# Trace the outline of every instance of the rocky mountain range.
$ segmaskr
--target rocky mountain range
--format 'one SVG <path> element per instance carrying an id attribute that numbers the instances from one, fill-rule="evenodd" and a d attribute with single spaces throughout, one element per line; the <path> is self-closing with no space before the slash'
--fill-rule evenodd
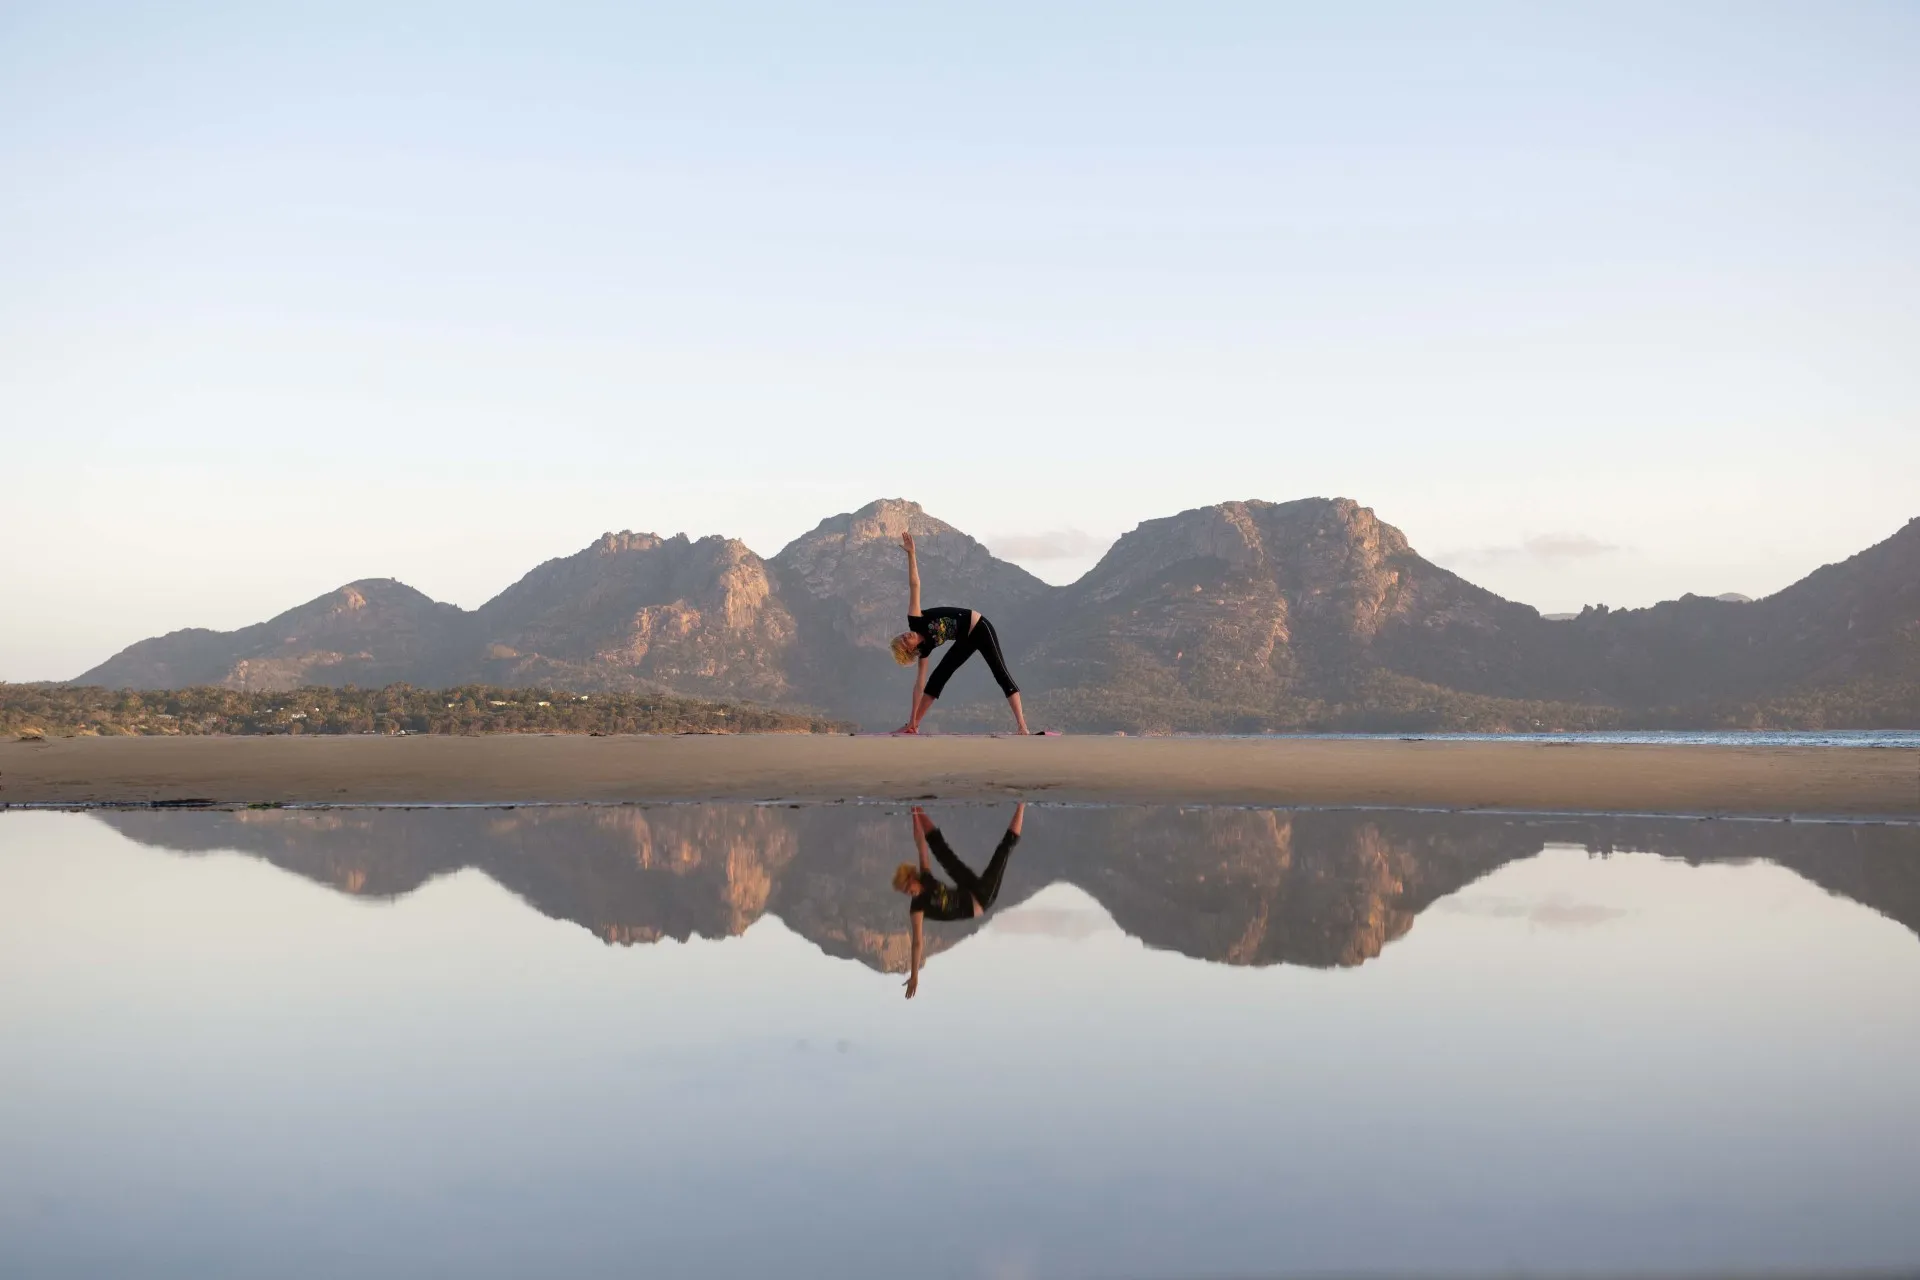
<path id="1" fill-rule="evenodd" d="M 1691 595 L 1635 611 L 1595 607 L 1566 619 L 1502 598 L 1419 556 L 1404 534 L 1350 499 L 1228 502 L 1146 522 L 1121 538 L 1089 573 L 1067 587 L 1047 584 L 910 502 L 887 499 L 827 520 L 766 560 L 735 539 L 609 533 L 577 554 L 544 563 L 475 611 L 459 610 L 390 579 L 363 580 L 236 633 L 188 629 L 137 643 L 74 682 L 147 689 L 210 685 L 255 689 L 400 682 L 439 687 L 471 682 L 591 691 L 649 689 L 811 708 L 878 727 L 904 719 L 909 681 L 887 654 L 886 639 L 904 625 L 903 531 L 916 535 L 928 603 L 966 604 L 994 618 L 1031 708 L 1059 727 L 1093 730 L 1781 725 L 1878 727 L 1920 724 L 1920 518 L 1878 544 L 1760 601 Z M 952 728 L 1005 716 L 986 673 L 974 663 L 953 682 L 941 719 Z"/>
<path id="2" fill-rule="evenodd" d="M 1652 852 L 1698 864 L 1766 859 L 1920 933 L 1920 871 L 1910 830 L 1887 825 L 1700 822 L 1623 817 L 1519 818 L 1493 814 L 1036 806 L 1007 867 L 998 916 L 1050 884 L 1070 883 L 1093 897 L 1120 928 L 1154 947 L 1225 965 L 1347 967 L 1363 964 L 1410 930 L 1429 905 L 1515 860 L 1532 857 L 1549 844 L 1580 846 L 1599 856 L 1624 850 Z M 892 866 L 915 855 L 905 810 L 871 806 L 671 805 L 500 810 L 155 812 L 103 811 L 94 816 L 133 840 L 182 853 L 238 850 L 350 895 L 393 898 L 463 868 L 476 868 L 547 916 L 572 921 L 613 945 L 736 935 L 771 913 L 826 953 L 892 972 L 906 968 L 908 943 L 906 902 L 889 886 Z M 1010 813 L 1007 807 L 969 806 L 935 810 L 961 858 L 981 867 Z M 975 925 L 928 925 L 930 954 L 963 943 Z"/>

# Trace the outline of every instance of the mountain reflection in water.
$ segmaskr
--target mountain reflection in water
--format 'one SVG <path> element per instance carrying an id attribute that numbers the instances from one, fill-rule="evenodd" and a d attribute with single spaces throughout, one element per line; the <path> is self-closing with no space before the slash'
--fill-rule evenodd
<path id="1" fill-rule="evenodd" d="M 1376 957 L 1438 899 L 1550 844 L 1581 846 L 1597 856 L 1633 849 L 1695 863 L 1771 860 L 1835 894 L 1860 902 L 1920 935 L 1920 830 L 1905 826 L 1435 813 L 1037 806 L 1029 809 L 1024 841 L 1006 874 L 995 917 L 1053 883 L 1072 883 L 1098 901 L 1122 929 L 1152 947 L 1229 965 L 1356 966 Z M 915 857 L 908 807 L 869 805 L 785 806 L 712 804 L 600 808 L 264 811 L 190 813 L 102 812 L 98 819 L 140 843 L 183 853 L 236 849 L 351 895 L 393 898 L 461 868 L 477 868 L 543 914 L 576 923 L 613 945 L 737 935 L 769 913 L 824 952 L 894 973 L 909 966 L 908 914 L 890 882 L 895 866 Z M 991 849 L 1013 806 L 936 806 L 932 811 L 962 849 Z M 987 919 L 927 925 L 928 955 L 960 945 Z"/>

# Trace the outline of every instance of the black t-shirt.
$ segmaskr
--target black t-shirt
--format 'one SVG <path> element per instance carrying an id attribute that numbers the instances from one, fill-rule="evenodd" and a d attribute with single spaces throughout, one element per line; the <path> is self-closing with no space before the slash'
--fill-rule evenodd
<path id="1" fill-rule="evenodd" d="M 920 615 L 909 615 L 908 622 L 910 631 L 921 637 L 920 657 L 929 656 L 934 649 L 967 634 L 972 611 L 964 608 L 940 606 L 927 609 Z"/>
<path id="2" fill-rule="evenodd" d="M 973 898 L 967 892 L 948 886 L 934 878 L 923 874 L 921 892 L 910 898 L 910 911 L 923 913 L 928 918 L 938 921 L 953 921 L 972 918 L 974 914 Z"/>

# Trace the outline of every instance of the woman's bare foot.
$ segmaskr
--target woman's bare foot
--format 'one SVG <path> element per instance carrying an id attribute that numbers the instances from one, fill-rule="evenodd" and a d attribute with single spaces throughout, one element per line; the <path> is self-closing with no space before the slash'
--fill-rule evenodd
<path id="1" fill-rule="evenodd" d="M 893 736 L 906 735 L 918 735 L 918 728 L 908 723 L 893 731 Z"/>

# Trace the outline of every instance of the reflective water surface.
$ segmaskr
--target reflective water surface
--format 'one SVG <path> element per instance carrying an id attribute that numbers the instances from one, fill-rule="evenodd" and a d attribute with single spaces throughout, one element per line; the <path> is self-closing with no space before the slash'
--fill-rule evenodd
<path id="1" fill-rule="evenodd" d="M 658 1275 L 1178 1276 L 1358 1272 L 1849 1270 L 1920 1265 L 1920 830 L 1911 827 L 1214 809 L 1028 807 L 1018 839 L 996 861 L 1014 806 L 929 806 L 938 835 L 924 874 L 950 891 L 922 921 L 926 959 L 909 1003 L 912 917 L 895 869 L 923 865 L 907 808 L 715 806 L 0 815 L 0 1275 L 538 1275 L 579 1267 Z"/>

